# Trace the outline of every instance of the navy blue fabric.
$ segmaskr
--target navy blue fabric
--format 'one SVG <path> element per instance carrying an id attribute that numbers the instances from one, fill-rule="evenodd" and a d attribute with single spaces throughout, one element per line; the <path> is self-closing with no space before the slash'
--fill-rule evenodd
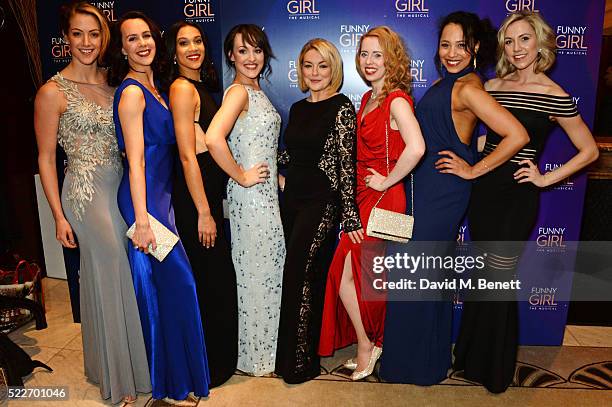
<path id="1" fill-rule="evenodd" d="M 472 137 L 472 143 L 468 146 L 461 141 L 456 131 L 452 117 L 451 102 L 453 87 L 457 79 L 473 71 L 470 67 L 456 74 L 443 71 L 443 78 L 430 88 L 417 105 L 416 116 L 426 143 L 426 153 L 414 172 L 414 222 L 413 240 L 448 242 L 448 250 L 452 249 L 458 233 L 458 228 L 466 212 L 470 198 L 471 182 L 452 174 L 441 174 L 435 167 L 435 162 L 441 157 L 438 153 L 444 150 L 451 150 L 470 164 L 474 163 L 476 152 L 476 137 Z M 385 381 L 428 385 L 432 385 L 444 380 L 451 365 L 452 315 L 452 301 L 442 299 L 438 301 L 388 301 L 380 375 Z M 406 191 L 410 194 L 410 182 L 406 186 Z"/>

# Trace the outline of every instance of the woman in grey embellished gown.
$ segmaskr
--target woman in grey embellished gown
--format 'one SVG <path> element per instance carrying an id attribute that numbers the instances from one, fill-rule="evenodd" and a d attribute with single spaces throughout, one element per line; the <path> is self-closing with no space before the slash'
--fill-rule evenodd
<path id="1" fill-rule="evenodd" d="M 222 169 L 231 177 L 227 191 L 230 216 L 232 257 L 237 277 L 239 329 L 238 348 L 238 369 L 253 375 L 260 376 L 272 373 L 274 369 L 280 312 L 282 277 L 285 254 L 284 237 L 279 208 L 276 160 L 281 118 L 260 87 L 258 81 L 260 73 L 268 71 L 272 52 L 265 33 L 257 25 L 243 24 L 233 28 L 225 39 L 224 50 L 231 68 L 235 69 L 236 74 L 233 83 L 226 91 L 223 103 L 208 129 L 206 143 L 212 156 Z"/>
<path id="2" fill-rule="evenodd" d="M 62 30 L 72 53 L 72 62 L 42 87 L 37 94 L 35 105 L 35 127 L 39 153 L 38 163 L 42 184 L 56 222 L 56 237 L 64 247 L 73 248 L 80 245 L 80 297 L 84 368 L 86 377 L 99 385 L 102 398 L 110 398 L 112 403 L 134 402 L 137 392 L 147 393 L 151 391 L 149 372 L 142 332 L 126 250 L 125 225 L 117 207 L 117 192 L 121 176 L 121 161 L 114 132 L 112 105 L 114 89 L 106 85 L 105 71 L 98 67 L 98 60 L 103 55 L 109 36 L 106 19 L 98 9 L 83 1 L 64 7 L 61 14 Z M 68 157 L 68 167 L 61 197 L 58 190 L 56 163 L 56 143 L 63 147 Z"/>

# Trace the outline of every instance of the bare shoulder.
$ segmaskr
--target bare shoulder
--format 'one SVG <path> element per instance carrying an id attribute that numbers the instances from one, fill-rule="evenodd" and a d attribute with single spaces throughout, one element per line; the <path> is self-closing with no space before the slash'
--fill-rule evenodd
<path id="1" fill-rule="evenodd" d="M 35 100 L 35 106 L 38 110 L 63 112 L 66 109 L 67 103 L 65 96 L 55 81 L 47 81 L 38 91 Z"/>
<path id="2" fill-rule="evenodd" d="M 484 89 L 488 91 L 495 91 L 500 90 L 503 84 L 503 80 L 499 78 L 493 78 L 487 81 L 486 81 L 484 85 Z"/>
<path id="3" fill-rule="evenodd" d="M 547 94 L 552 95 L 550 96 L 568 97 L 569 95 L 564 89 L 546 75 L 543 75 L 542 80 L 541 78 L 541 83 Z"/>
<path id="4" fill-rule="evenodd" d="M 144 102 L 144 93 L 142 89 L 138 86 L 136 85 L 128 85 L 121 91 L 122 100 L 131 101 L 129 102 L 137 101 L 142 99 Z"/>
<path id="5" fill-rule="evenodd" d="M 482 82 L 479 77 L 475 73 L 471 73 L 457 80 L 455 85 L 456 89 L 456 95 L 462 98 L 468 98 L 476 96 L 480 94 L 484 93 L 485 89 Z"/>
<path id="6" fill-rule="evenodd" d="M 63 99 L 63 95 L 59 87 L 55 81 L 50 80 L 40 87 L 36 95 L 36 99 L 43 101 L 46 103 L 52 103 L 57 101 Z"/>
<path id="7" fill-rule="evenodd" d="M 245 86 L 240 84 L 236 84 L 234 85 L 230 85 L 226 91 L 225 98 L 226 99 L 232 97 L 230 98 L 248 99 L 248 92 Z"/>
<path id="8" fill-rule="evenodd" d="M 248 110 L 248 92 L 245 86 L 238 84 L 234 86 L 231 86 L 227 89 L 222 102 L 222 108 L 230 106 L 233 108 L 240 108 L 240 110 Z"/>
<path id="9" fill-rule="evenodd" d="M 170 89 L 170 98 L 174 95 L 182 97 L 185 97 L 193 95 L 195 91 L 195 87 L 187 80 L 183 78 L 179 77 L 171 84 Z"/>
<path id="10" fill-rule="evenodd" d="M 137 114 L 141 114 L 145 107 L 145 97 L 142 89 L 136 85 L 129 85 L 121 92 L 121 97 L 118 108 L 121 114 L 128 114 L 132 115 Z"/>

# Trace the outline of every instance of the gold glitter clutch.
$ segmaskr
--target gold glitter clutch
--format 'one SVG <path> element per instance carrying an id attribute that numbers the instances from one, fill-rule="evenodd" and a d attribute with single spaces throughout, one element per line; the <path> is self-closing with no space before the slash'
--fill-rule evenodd
<path id="1" fill-rule="evenodd" d="M 152 215 L 148 214 L 149 223 L 155 237 L 156 245 L 156 249 L 152 251 L 150 246 L 149 249 L 149 254 L 153 255 L 158 261 L 162 262 L 179 240 L 179 237 L 171 231 L 156 219 Z M 126 233 L 127 237 L 131 239 L 134 234 L 136 225 L 134 223 L 128 230 Z"/>
<path id="2" fill-rule="evenodd" d="M 376 207 L 383 197 L 386 191 L 384 191 L 374 206 L 369 217 L 366 231 L 366 235 L 387 240 L 402 242 L 408 242 L 412 237 L 414 219 L 413 215 L 409 215 L 388 210 Z M 387 125 L 385 122 L 386 153 L 387 177 L 390 171 L 389 167 L 388 138 L 388 132 Z M 413 182 L 413 177 L 411 173 L 411 209 L 414 215 Z"/>
<path id="3" fill-rule="evenodd" d="M 382 239 L 400 242 L 408 242 L 412 236 L 414 220 L 414 216 L 378 208 L 373 208 L 369 218 L 366 232 L 368 236 L 377 237 Z"/>

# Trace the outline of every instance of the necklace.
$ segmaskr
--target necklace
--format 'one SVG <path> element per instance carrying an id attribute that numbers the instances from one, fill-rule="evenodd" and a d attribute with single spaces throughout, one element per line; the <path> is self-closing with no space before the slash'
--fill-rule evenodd
<path id="1" fill-rule="evenodd" d="M 129 69 L 135 72 L 139 73 L 146 74 L 146 71 L 140 71 L 135 69 L 130 65 L 129 64 Z"/>

